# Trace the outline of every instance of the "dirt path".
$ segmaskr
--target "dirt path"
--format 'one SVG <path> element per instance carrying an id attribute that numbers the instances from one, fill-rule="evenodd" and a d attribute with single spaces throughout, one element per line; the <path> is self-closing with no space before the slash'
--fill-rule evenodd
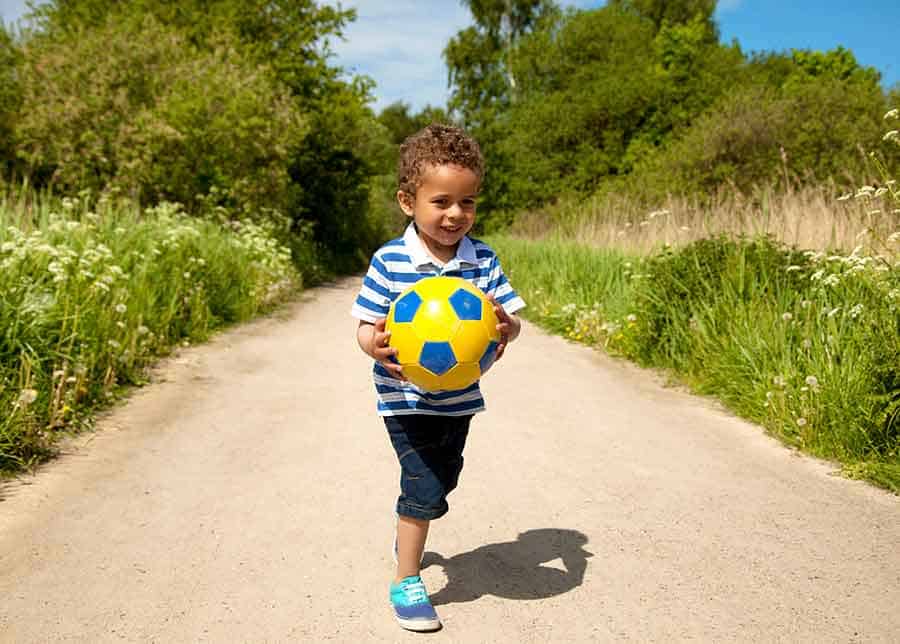
<path id="1" fill-rule="evenodd" d="M 900 620 L 900 499 L 864 484 L 833 476 L 830 466 L 792 454 L 751 426 L 690 395 L 660 387 L 653 376 L 529 327 L 484 384 L 489 410 L 474 421 L 461 486 L 451 497 L 451 513 L 434 525 L 423 574 L 446 627 L 431 637 L 405 633 L 394 622 L 387 602 L 392 516 L 398 473 L 383 426 L 374 414 L 368 360 L 354 345 L 354 321 L 347 315 L 357 282 L 350 281 L 314 291 L 282 317 L 253 323 L 183 352 L 160 368 L 160 382 L 144 389 L 102 422 L 103 430 L 33 477 L 6 488 L 0 508 L 0 642 L 107 641 L 173 642 L 410 641 L 487 642 L 603 641 L 720 641 L 897 642 Z"/>

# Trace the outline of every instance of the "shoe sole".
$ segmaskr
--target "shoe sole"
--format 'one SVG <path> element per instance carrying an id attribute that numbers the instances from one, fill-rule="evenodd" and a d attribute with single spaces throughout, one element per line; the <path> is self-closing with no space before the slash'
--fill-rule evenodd
<path id="1" fill-rule="evenodd" d="M 443 627 L 439 619 L 433 620 L 408 620 L 395 616 L 398 622 L 404 629 L 418 632 L 438 630 Z"/>

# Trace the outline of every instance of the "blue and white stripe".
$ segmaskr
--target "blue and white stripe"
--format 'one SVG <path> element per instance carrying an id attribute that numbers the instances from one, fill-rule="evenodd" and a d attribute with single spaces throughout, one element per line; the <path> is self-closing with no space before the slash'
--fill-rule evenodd
<path id="1" fill-rule="evenodd" d="M 412 222 L 402 237 L 388 242 L 375 252 L 351 312 L 358 319 L 371 323 L 387 316 L 391 303 L 405 290 L 420 279 L 431 276 L 457 276 L 472 282 L 485 293 L 493 296 L 510 315 L 524 307 L 525 303 L 513 289 L 503 272 L 496 254 L 488 245 L 467 236 L 461 240 L 455 257 L 442 266 L 427 253 L 418 236 L 415 226 Z M 408 414 L 465 415 L 485 410 L 484 400 L 477 382 L 466 389 L 433 393 L 422 391 L 410 383 L 394 379 L 380 364 L 375 363 L 373 372 L 379 415 L 387 416 Z"/>

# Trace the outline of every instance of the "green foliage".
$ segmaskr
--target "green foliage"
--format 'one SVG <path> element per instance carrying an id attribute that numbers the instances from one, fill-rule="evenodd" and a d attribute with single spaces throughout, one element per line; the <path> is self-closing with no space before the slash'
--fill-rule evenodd
<path id="1" fill-rule="evenodd" d="M 699 22 L 705 25 L 712 40 L 716 40 L 716 30 L 713 20 L 713 15 L 718 0 L 609 0 L 608 5 L 615 9 L 633 13 L 651 22 L 657 31 L 676 25 Z"/>
<path id="2" fill-rule="evenodd" d="M 143 382 L 146 367 L 177 344 L 205 340 L 214 330 L 268 310 L 296 290 L 299 278 L 290 261 L 290 252 L 276 241 L 280 234 L 272 224 L 235 223 L 227 226 L 185 215 L 171 203 L 144 210 L 102 199 L 94 204 L 77 198 L 59 201 L 33 198 L 19 201 L 0 195 L 0 409 L 0 471 L 25 467 L 46 456 L 61 433 L 88 424 L 92 411 L 109 403 L 121 386 Z"/>
<path id="3" fill-rule="evenodd" d="M 758 423 L 790 445 L 816 455 L 841 461 L 848 476 L 864 478 L 900 493 L 900 269 L 895 260 L 856 253 L 844 256 L 785 248 L 768 239 L 706 239 L 677 250 L 665 249 L 646 258 L 629 258 L 613 251 L 554 240 L 535 242 L 495 236 L 489 240 L 504 260 L 504 268 L 530 306 L 522 312 L 530 319 L 573 340 L 601 346 L 646 365 L 670 370 L 699 392 L 716 396 L 735 412 Z"/>
<path id="4" fill-rule="evenodd" d="M 522 38 L 516 50 L 514 73 L 519 82 L 519 99 L 503 115 L 477 132 L 489 153 L 485 203 L 489 209 L 512 210 L 548 201 L 563 193 L 592 193 L 608 178 L 629 174 L 637 163 L 668 141 L 672 132 L 688 124 L 724 92 L 743 59 L 738 48 L 720 46 L 710 39 L 708 24 L 699 18 L 683 24 L 664 24 L 659 28 L 639 14 L 615 7 L 595 11 L 574 13 L 557 22 L 554 28 L 541 30 Z"/>
<path id="5" fill-rule="evenodd" d="M 21 54 L 12 37 L 4 25 L 0 22 L 0 178 L 10 173 L 15 156 L 13 130 L 15 115 L 20 108 L 21 100 L 21 93 L 18 68 L 21 61 Z"/>
<path id="6" fill-rule="evenodd" d="M 863 72 L 852 82 L 827 76 L 812 78 L 796 73 L 788 77 L 781 88 L 752 85 L 730 92 L 681 132 L 680 136 L 665 148 L 638 161 L 628 189 L 643 193 L 649 200 L 658 199 L 669 193 L 712 193 L 721 185 L 730 185 L 748 193 L 756 184 L 776 182 L 786 187 L 796 181 L 823 181 L 834 177 L 846 185 L 849 178 L 872 174 L 867 158 L 859 153 L 860 143 L 874 149 L 879 141 L 884 101 L 882 91 L 869 75 Z"/>
<path id="7" fill-rule="evenodd" d="M 403 143 L 406 138 L 432 123 L 447 123 L 451 120 L 445 109 L 427 106 L 415 115 L 410 112 L 411 106 L 401 101 L 397 101 L 383 109 L 377 118 L 379 123 L 387 129 L 391 144 L 398 146 Z"/>
<path id="8" fill-rule="evenodd" d="M 508 106 L 518 94 L 516 74 L 514 70 L 517 43 L 526 34 L 552 25 L 559 15 L 559 9 L 552 0 L 463 0 L 472 12 L 476 25 L 461 31 L 449 41 L 444 50 L 444 56 L 448 69 L 449 83 L 452 89 L 448 107 L 451 113 L 457 114 L 464 125 L 473 130 L 488 124 L 494 114 Z"/>
<path id="9" fill-rule="evenodd" d="M 48 53 L 53 55 L 54 83 L 60 91 L 43 110 L 44 119 L 23 124 L 30 140 L 21 145 L 33 183 L 74 190 L 87 186 L 122 187 L 150 204 L 160 199 L 176 199 L 190 207 L 223 207 L 235 214 L 281 210 L 291 218 L 295 233 L 312 229 L 321 248 L 333 256 L 349 257 L 355 267 L 358 252 L 378 244 L 381 226 L 367 209 L 367 188 L 385 162 L 386 133 L 366 106 L 372 82 L 364 78 L 343 81 L 340 69 L 330 64 L 328 38 L 340 36 L 344 24 L 356 13 L 309 0 L 209 0 L 113 2 L 109 0 L 55 0 L 34 9 L 38 27 L 27 39 L 29 81 L 36 103 L 42 98 L 40 84 Z M 85 134 L 77 138 L 72 117 L 63 119 L 60 126 L 69 129 L 58 143 L 49 119 L 51 107 L 72 104 Z M 77 72 L 82 80 L 66 80 L 61 70 Z M 86 163 L 78 170 L 75 160 L 86 151 Z M 103 51 L 104 40 L 122 45 Z M 73 50 L 85 56 L 70 60 Z"/>
<path id="10" fill-rule="evenodd" d="M 49 184 L 62 191 L 115 189 L 147 205 L 169 199 L 195 209 L 198 197 L 214 189 L 228 198 L 228 205 L 247 213 L 266 208 L 284 208 L 288 203 L 288 175 L 286 169 L 292 141 L 300 140 L 306 125 L 285 90 L 277 84 L 267 69 L 248 65 L 226 41 L 214 51 L 199 53 L 178 34 L 148 17 L 138 25 L 112 19 L 101 27 L 54 41 L 36 41 L 26 46 L 22 77 L 23 107 L 15 129 L 18 148 L 29 176 L 47 177 Z"/>

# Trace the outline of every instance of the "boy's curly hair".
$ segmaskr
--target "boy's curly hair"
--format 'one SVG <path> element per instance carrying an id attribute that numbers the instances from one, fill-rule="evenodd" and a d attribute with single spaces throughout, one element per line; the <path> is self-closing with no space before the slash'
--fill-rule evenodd
<path id="1" fill-rule="evenodd" d="M 443 124 L 433 123 L 407 138 L 401 145 L 398 172 L 399 190 L 414 196 L 421 182 L 428 165 L 454 164 L 468 169 L 474 172 L 480 183 L 484 172 L 484 160 L 478 143 L 460 128 Z"/>

